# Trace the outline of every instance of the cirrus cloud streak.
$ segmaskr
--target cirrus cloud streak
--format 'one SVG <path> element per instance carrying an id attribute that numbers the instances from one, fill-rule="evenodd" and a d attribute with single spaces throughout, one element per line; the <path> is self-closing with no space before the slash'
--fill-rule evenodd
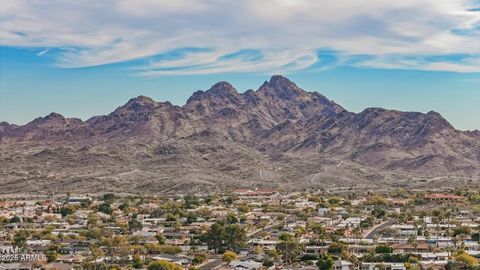
<path id="1" fill-rule="evenodd" d="M 138 0 L 73 1 L 5 0 L 0 6 L 1 25 L 0 30 L 0 45 L 5 46 L 39 48 L 39 57 L 53 57 L 57 66 L 66 68 L 85 67 L 131 61 L 134 65 L 131 71 L 140 76 L 155 76 L 181 74 L 204 74 L 230 72 L 245 72 L 286 73 L 316 66 L 323 61 L 318 49 L 330 49 L 341 59 L 333 64 L 380 68 L 400 68 L 465 72 L 480 72 L 480 56 L 479 34 L 480 16 L 475 2 L 460 0 L 407 0 L 399 1 L 371 0 L 367 1 L 353 0 L 324 1 L 302 0 L 225 1 L 217 0 L 160 0 L 156 1 Z M 360 55 L 367 56 L 363 61 L 353 61 Z M 462 55 L 462 57 L 446 57 L 450 55 Z"/>

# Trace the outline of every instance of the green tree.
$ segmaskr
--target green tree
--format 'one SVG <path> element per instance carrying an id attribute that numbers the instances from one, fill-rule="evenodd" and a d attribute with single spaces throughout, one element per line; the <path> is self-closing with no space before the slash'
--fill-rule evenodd
<path id="1" fill-rule="evenodd" d="M 57 261 L 58 257 L 58 255 L 56 251 L 48 250 L 50 251 L 46 251 L 45 254 L 46 257 L 48 262 L 53 262 Z"/>
<path id="2" fill-rule="evenodd" d="M 235 252 L 231 251 L 227 251 L 223 253 L 222 260 L 225 262 L 229 263 L 237 258 L 237 254 Z"/>
<path id="3" fill-rule="evenodd" d="M 60 214 L 63 216 L 61 217 L 65 217 L 72 214 L 73 213 L 73 209 L 69 207 L 64 207 L 60 209 Z"/>
<path id="4" fill-rule="evenodd" d="M 254 254 L 262 254 L 264 252 L 263 248 L 259 245 L 256 245 L 254 249 Z"/>
<path id="5" fill-rule="evenodd" d="M 104 203 L 99 206 L 98 211 L 102 212 L 106 214 L 112 214 L 113 212 L 113 211 L 110 205 L 105 203 Z"/>
<path id="6" fill-rule="evenodd" d="M 386 210 L 384 208 L 378 207 L 374 207 L 376 208 L 372 211 L 372 215 L 379 219 L 383 218 L 386 214 Z"/>
<path id="7" fill-rule="evenodd" d="M 460 236 L 462 242 L 463 242 L 465 237 L 471 234 L 471 228 L 467 226 L 459 226 L 454 229 L 453 234 L 454 237 Z"/>
<path id="8" fill-rule="evenodd" d="M 291 237 L 293 236 L 287 233 L 283 233 L 279 236 L 279 240 L 284 241 L 288 241 L 292 240 L 293 237 Z"/>
<path id="9" fill-rule="evenodd" d="M 263 263 L 262 265 L 267 268 L 269 268 L 274 265 L 274 261 L 273 263 L 272 259 L 268 258 L 266 258 Z"/>
<path id="10" fill-rule="evenodd" d="M 247 237 L 246 231 L 244 227 L 238 224 L 230 224 L 226 225 L 222 222 L 217 222 L 212 225 L 204 236 L 205 240 L 208 245 L 210 249 L 214 249 L 216 253 L 217 252 L 227 249 L 237 251 L 246 245 Z"/>
<path id="11" fill-rule="evenodd" d="M 91 203 L 92 205 L 92 200 L 88 199 L 87 200 L 80 203 L 80 208 L 84 208 L 83 209 L 90 207 Z"/>
<path id="12" fill-rule="evenodd" d="M 328 251 L 329 253 L 334 254 L 341 254 L 346 248 L 344 244 L 338 242 L 334 242 L 329 246 Z"/>
<path id="13" fill-rule="evenodd" d="M 268 254 L 268 257 L 273 259 L 277 259 L 279 256 L 278 252 L 276 248 L 269 250 L 267 254 Z"/>
<path id="14" fill-rule="evenodd" d="M 21 220 L 18 216 L 14 216 L 10 219 L 9 223 L 20 223 L 21 221 Z"/>
<path id="15" fill-rule="evenodd" d="M 174 214 L 170 213 L 168 215 L 167 213 L 166 220 L 167 221 L 171 221 L 169 222 L 177 221 L 177 218 Z"/>
<path id="16" fill-rule="evenodd" d="M 192 264 L 197 265 L 205 261 L 206 261 L 207 257 L 207 255 L 203 253 L 198 253 L 200 254 L 195 254 L 195 255 L 192 261 Z"/>
<path id="17" fill-rule="evenodd" d="M 124 236 L 117 236 L 113 237 L 103 237 L 101 241 L 101 243 L 105 248 L 105 255 L 109 257 L 110 258 L 115 258 L 116 261 L 120 262 L 124 262 L 128 261 L 128 258 L 130 254 L 131 248 L 126 239 Z"/>
<path id="18" fill-rule="evenodd" d="M 99 215 L 97 213 L 93 213 L 93 212 L 88 214 L 87 219 L 88 225 L 92 226 L 96 226 L 98 223 L 99 219 Z"/>
<path id="19" fill-rule="evenodd" d="M 245 228 L 238 224 L 230 224 L 225 227 L 223 238 L 224 238 L 225 246 L 226 248 L 234 251 L 238 251 L 238 250 L 246 245 L 247 239 L 246 232 Z"/>
<path id="20" fill-rule="evenodd" d="M 143 267 L 143 260 L 142 262 L 140 254 L 133 254 L 132 257 L 132 262 L 133 260 L 132 266 L 137 269 L 139 269 Z"/>
<path id="21" fill-rule="evenodd" d="M 407 241 L 410 245 L 412 245 L 415 249 L 416 250 L 418 245 L 417 236 L 418 235 L 410 235 Z"/>
<path id="22" fill-rule="evenodd" d="M 186 209 L 190 209 L 199 204 L 198 198 L 194 195 L 188 194 L 184 196 L 184 205 Z"/>
<path id="23" fill-rule="evenodd" d="M 389 246 L 385 245 L 379 245 L 375 247 L 375 253 L 386 254 L 388 254 L 393 252 L 393 248 Z"/>
<path id="24" fill-rule="evenodd" d="M 237 208 L 238 212 L 241 213 L 245 214 L 246 213 L 250 212 L 250 207 L 248 205 L 244 204 L 243 205 L 239 205 Z"/>
<path id="25" fill-rule="evenodd" d="M 315 234 L 316 238 L 321 238 L 326 232 L 325 228 L 322 224 L 314 222 L 312 222 L 308 224 L 308 229 L 309 229 Z"/>
<path id="26" fill-rule="evenodd" d="M 149 264 L 147 269 L 150 270 L 182 270 L 182 268 L 181 266 L 171 262 L 160 260 L 152 262 Z"/>
<path id="27" fill-rule="evenodd" d="M 455 261 L 466 265 L 470 267 L 478 266 L 479 262 L 476 258 L 463 252 L 460 253 L 460 254 L 455 257 Z"/>
<path id="28" fill-rule="evenodd" d="M 159 244 L 165 244 L 165 240 L 166 240 L 164 236 L 163 235 L 159 233 L 160 234 L 156 234 L 155 237 L 157 240 Z"/>
<path id="29" fill-rule="evenodd" d="M 106 264 L 104 263 L 88 262 L 86 262 L 81 265 L 82 269 L 87 270 L 106 270 L 108 269 Z"/>
<path id="30" fill-rule="evenodd" d="M 360 227 L 364 229 L 368 228 L 373 226 L 375 220 L 374 219 L 372 216 L 368 216 L 366 219 L 361 221 L 360 223 Z"/>
<path id="31" fill-rule="evenodd" d="M 334 263 L 334 261 L 330 255 L 326 253 L 324 253 L 319 259 L 316 264 L 318 266 L 319 270 L 329 270 L 333 269 Z"/>
<path id="32" fill-rule="evenodd" d="M 226 219 L 226 223 L 229 224 L 231 224 L 238 223 L 238 219 L 235 213 L 231 212 L 230 211 L 227 215 Z"/>
<path id="33" fill-rule="evenodd" d="M 95 247 L 96 246 L 91 246 L 90 248 L 90 252 L 91 256 L 95 262 L 98 258 L 103 257 L 104 253 L 101 248 Z"/>
<path id="34" fill-rule="evenodd" d="M 182 252 L 182 250 L 181 248 L 177 246 L 168 245 L 167 245 L 160 246 L 160 250 L 159 248 L 160 253 L 170 254 L 172 255 L 177 254 Z"/>
<path id="35" fill-rule="evenodd" d="M 429 253 L 430 251 L 430 241 L 431 237 L 430 232 L 427 228 L 424 232 L 424 236 L 426 240 L 427 246 L 428 244 Z"/>
<path id="36" fill-rule="evenodd" d="M 292 238 L 293 239 L 288 239 L 277 244 L 276 248 L 282 256 L 282 259 L 286 262 L 290 264 L 293 263 L 300 254 L 301 250 L 301 247 L 297 240 Z"/>
<path id="37" fill-rule="evenodd" d="M 190 224 L 196 221 L 198 217 L 197 213 L 196 213 L 192 211 L 191 211 L 187 213 L 187 224 Z"/>
<path id="38" fill-rule="evenodd" d="M 25 247 L 26 242 L 29 236 L 29 235 L 28 231 L 23 230 L 21 231 L 17 231 L 14 236 L 13 242 L 13 246 L 20 248 Z"/>
<path id="39" fill-rule="evenodd" d="M 108 193 L 103 195 L 103 199 L 104 203 L 109 205 L 113 203 L 115 200 L 115 195 L 112 193 Z"/>
<path id="40" fill-rule="evenodd" d="M 206 234 L 206 241 L 208 245 L 209 249 L 214 249 L 216 253 L 223 247 L 224 243 L 224 236 L 225 228 L 222 224 L 217 222 L 211 225 L 207 233 Z"/>
<path id="41" fill-rule="evenodd" d="M 131 232 L 132 231 L 137 231 L 142 229 L 143 227 L 142 223 L 139 221 L 135 219 L 133 219 L 128 222 L 128 226 Z"/>

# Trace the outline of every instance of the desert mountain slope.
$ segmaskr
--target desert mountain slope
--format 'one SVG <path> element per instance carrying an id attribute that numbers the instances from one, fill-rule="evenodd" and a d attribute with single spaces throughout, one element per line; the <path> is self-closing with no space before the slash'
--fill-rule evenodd
<path id="1" fill-rule="evenodd" d="M 457 130 L 438 113 L 403 112 L 378 108 L 369 108 L 357 114 L 348 111 L 319 93 L 305 91 L 283 76 L 275 75 L 257 89 L 239 93 L 229 82 L 219 82 L 208 90 L 195 92 L 182 107 L 166 102 L 157 102 L 145 96 L 135 97 L 108 115 L 93 117 L 85 121 L 74 118 L 66 118 L 56 112 L 21 126 L 0 122 L 0 184 L 3 192 L 68 191 L 166 192 L 220 189 L 248 186 L 260 186 L 298 188 L 309 186 L 320 187 L 344 187 L 439 186 L 453 185 L 459 181 L 478 183 L 480 167 L 480 135 L 478 131 L 466 132 Z"/>

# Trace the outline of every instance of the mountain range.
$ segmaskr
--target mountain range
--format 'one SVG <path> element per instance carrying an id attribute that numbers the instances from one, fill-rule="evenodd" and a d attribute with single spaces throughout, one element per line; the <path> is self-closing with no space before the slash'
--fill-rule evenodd
<path id="1" fill-rule="evenodd" d="M 396 187 L 419 188 L 425 187 L 434 188 L 451 187 L 459 183 L 477 185 L 480 181 L 480 131 L 458 131 L 438 113 L 404 112 L 379 108 L 368 108 L 359 113 L 353 113 L 317 92 L 307 92 L 283 76 L 275 75 L 261 85 L 256 91 L 250 89 L 240 94 L 229 82 L 218 82 L 207 91 L 195 91 L 183 107 L 166 102 L 157 102 L 148 97 L 138 96 L 107 115 L 96 116 L 84 121 L 52 113 L 20 126 L 4 122 L 0 123 L 0 184 L 2 193 L 94 192 L 108 191 L 132 193 L 183 192 L 210 191 L 244 187 L 272 187 L 286 189 L 299 189 L 308 187 L 336 189 L 363 188 L 367 190 Z"/>

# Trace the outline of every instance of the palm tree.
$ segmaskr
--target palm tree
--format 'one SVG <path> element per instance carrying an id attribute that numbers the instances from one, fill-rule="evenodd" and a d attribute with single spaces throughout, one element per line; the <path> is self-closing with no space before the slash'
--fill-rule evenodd
<path id="1" fill-rule="evenodd" d="M 452 214 L 450 209 L 446 207 L 444 207 L 443 212 L 444 217 L 448 218 L 447 219 L 447 236 L 450 236 L 450 218 Z M 450 250 L 450 241 L 447 241 L 447 250 Z"/>
<path id="2" fill-rule="evenodd" d="M 282 255 L 283 260 L 289 264 L 293 263 L 293 262 L 297 257 L 300 253 L 301 249 L 301 247 L 296 239 L 288 239 L 284 241 L 283 241 L 278 244 L 276 248 Z"/>
<path id="3" fill-rule="evenodd" d="M 411 235 L 408 239 L 408 243 L 414 247 L 415 251 L 419 251 L 417 249 L 418 246 L 417 237 L 416 235 Z"/>
<path id="4" fill-rule="evenodd" d="M 352 230 L 352 234 L 353 234 L 356 240 L 355 247 L 355 253 L 358 253 L 358 242 L 360 241 L 358 241 L 362 233 L 362 232 L 361 228 L 357 226 L 358 227 L 356 227 Z"/>
<path id="5" fill-rule="evenodd" d="M 437 240 L 436 243 L 437 249 L 439 246 L 439 242 L 440 226 L 440 222 L 441 218 L 440 215 L 437 215 L 432 218 L 433 223 L 437 224 L 436 225 L 435 230 L 436 228 L 436 236 Z"/>
<path id="6" fill-rule="evenodd" d="M 431 251 L 430 242 L 429 244 L 430 238 L 430 233 L 427 228 L 424 232 L 424 236 L 426 240 L 429 252 Z"/>

